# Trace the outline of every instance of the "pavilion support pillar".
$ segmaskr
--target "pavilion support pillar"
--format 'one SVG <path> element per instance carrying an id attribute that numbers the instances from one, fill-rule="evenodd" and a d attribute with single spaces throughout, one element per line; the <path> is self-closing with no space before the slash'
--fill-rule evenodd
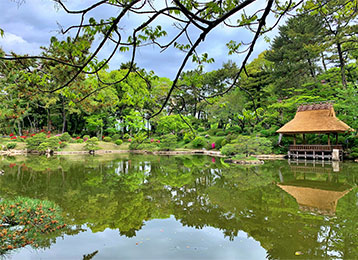
<path id="1" fill-rule="evenodd" d="M 330 145 L 330 134 L 329 133 L 327 134 L 328 138 L 328 145 Z"/>
<path id="2" fill-rule="evenodd" d="M 336 141 L 336 145 L 338 145 L 338 133 L 335 133 Z"/>
<path id="3" fill-rule="evenodd" d="M 296 145 L 296 135 L 293 135 L 293 144 Z"/>
<path id="4" fill-rule="evenodd" d="M 306 136 L 307 135 L 303 134 L 303 144 L 306 144 Z"/>

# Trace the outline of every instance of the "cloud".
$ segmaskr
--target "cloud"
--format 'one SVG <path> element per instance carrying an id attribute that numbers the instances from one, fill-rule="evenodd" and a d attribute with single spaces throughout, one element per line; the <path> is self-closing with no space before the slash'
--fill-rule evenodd
<path id="1" fill-rule="evenodd" d="M 37 54 L 40 50 L 36 43 L 30 43 L 25 40 L 20 36 L 10 33 L 6 32 L 3 38 L 0 38 L 0 45 L 5 52 L 7 53 L 11 52 L 15 52 L 18 54 L 28 54 L 32 55 Z"/>
<path id="2" fill-rule="evenodd" d="M 28 0 L 24 4 L 19 6 L 10 0 L 0 0 L 2 9 L 7 11 L 0 18 L 0 22 L 1 28 L 6 32 L 6 38 L 0 39 L 0 44 L 6 52 L 13 51 L 20 54 L 24 54 L 28 53 L 32 55 L 41 53 L 40 46 L 47 46 L 51 36 L 57 36 L 61 41 L 65 37 L 59 34 L 59 23 L 65 28 L 71 25 L 78 24 L 80 20 L 80 16 L 67 14 L 64 10 L 54 8 L 53 1 L 45 0 Z M 217 69 L 221 67 L 223 63 L 232 60 L 239 64 L 242 62 L 244 55 L 236 55 L 228 56 L 228 51 L 225 44 L 231 40 L 249 42 L 254 35 L 247 30 L 231 28 L 220 25 L 212 31 L 200 45 L 197 51 L 200 54 L 207 52 L 209 56 L 215 59 L 215 63 L 206 66 L 206 71 Z M 152 70 L 161 77 L 167 77 L 173 79 L 186 54 L 172 47 L 168 48 L 165 52 L 161 53 L 159 48 L 154 46 L 146 46 L 137 51 L 136 60 L 137 65 L 148 70 Z M 144 18 L 134 14 L 124 18 L 118 26 L 123 29 L 124 34 L 122 39 L 126 39 L 132 32 L 132 28 L 141 24 Z M 97 20 L 109 18 L 118 14 L 119 9 L 108 6 L 104 6 L 90 12 L 87 19 L 92 16 Z M 164 17 L 160 17 L 153 26 L 160 25 L 168 32 L 168 37 L 165 41 L 174 36 L 178 31 L 172 25 L 173 21 Z M 110 69 L 118 69 L 122 62 L 128 62 L 130 58 L 128 53 L 120 53 L 118 52 L 110 63 Z M 68 8 L 72 10 L 77 10 L 92 4 L 97 1 L 91 0 L 85 1 L 67 1 Z M 253 60 L 261 52 L 270 45 L 260 39 L 250 60 Z M 108 57 L 112 50 L 112 45 L 106 45 L 98 56 L 98 59 L 103 59 Z M 189 32 L 194 40 L 199 36 L 199 31 L 194 29 Z M 195 69 L 196 65 L 189 61 L 184 70 L 190 70 Z M 256 5 L 249 8 L 252 8 L 249 12 L 255 11 L 258 7 Z M 183 36 L 179 41 L 187 42 Z M 236 17 L 231 20 L 235 21 Z M 91 49 L 94 50 L 96 46 Z"/>

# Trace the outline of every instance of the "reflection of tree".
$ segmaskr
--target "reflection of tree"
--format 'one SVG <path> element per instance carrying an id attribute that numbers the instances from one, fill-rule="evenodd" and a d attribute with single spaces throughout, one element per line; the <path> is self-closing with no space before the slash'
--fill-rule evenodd
<path id="1" fill-rule="evenodd" d="M 76 227 L 77 232 L 81 232 L 81 228 L 84 223 L 96 233 L 108 228 L 117 229 L 121 234 L 132 238 L 143 226 L 144 221 L 156 218 L 166 218 L 172 214 L 184 225 L 197 228 L 209 226 L 222 230 L 223 234 L 233 240 L 241 229 L 258 241 L 267 251 L 267 257 L 271 259 L 282 258 L 293 258 L 296 251 L 301 251 L 305 258 L 329 257 L 334 253 L 343 258 L 354 258 L 358 256 L 357 247 L 358 243 L 356 218 L 358 218 L 356 188 L 339 201 L 335 219 L 299 212 L 296 200 L 275 185 L 281 180 L 293 181 L 304 177 L 323 182 L 356 186 L 358 167 L 352 164 L 344 164 L 339 174 L 298 173 L 293 174 L 286 162 L 274 162 L 258 167 L 223 166 L 218 160 L 214 164 L 209 158 L 200 156 L 192 157 L 179 157 L 132 155 L 121 155 L 121 158 L 106 160 L 100 157 L 87 157 L 81 160 L 66 160 L 62 158 L 31 158 L 23 162 L 1 162 L 5 175 L 0 177 L 0 191 L 6 198 L 21 195 L 54 201 L 67 213 L 65 221 Z M 9 168 L 10 163 L 17 164 Z"/>

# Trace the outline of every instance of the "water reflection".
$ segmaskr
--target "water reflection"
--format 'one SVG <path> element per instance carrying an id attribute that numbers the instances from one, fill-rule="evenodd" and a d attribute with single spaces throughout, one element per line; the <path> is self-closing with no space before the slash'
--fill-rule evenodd
<path id="1" fill-rule="evenodd" d="M 293 177 L 286 181 L 284 179 L 279 169 L 280 181 L 281 182 L 276 185 L 295 198 L 301 211 L 313 212 L 324 215 L 334 216 L 335 214 L 338 201 L 340 199 L 352 190 L 352 185 L 339 180 L 340 162 L 333 161 L 329 162 L 322 161 L 320 164 L 315 161 L 297 161 L 293 162 L 288 160 Z"/>
<path id="2" fill-rule="evenodd" d="M 344 258 L 357 258 L 358 239 L 357 234 L 358 206 L 357 188 L 358 178 L 358 165 L 346 163 L 340 165 L 340 172 L 335 172 L 332 166 L 289 164 L 285 161 L 268 162 L 263 166 L 244 167 L 236 165 L 228 165 L 218 159 L 213 160 L 209 157 L 197 156 L 170 157 L 166 156 L 121 155 L 116 157 L 84 157 L 70 158 L 58 157 L 49 159 L 41 157 L 19 158 L 5 158 L 1 161 L 0 166 L 6 173 L 0 177 L 0 192 L 2 197 L 9 198 L 19 195 L 54 201 L 66 212 L 66 222 L 72 226 L 71 235 L 75 235 L 84 231 L 84 225 L 94 233 L 104 231 L 109 228 L 128 238 L 132 238 L 138 235 L 138 231 L 146 228 L 144 223 L 156 219 L 168 219 L 171 215 L 184 226 L 199 229 L 210 227 L 221 231 L 223 236 L 232 241 L 238 238 L 239 232 L 243 231 L 258 242 L 267 251 L 267 258 L 274 259 L 295 257 L 295 252 L 300 251 L 304 258 L 331 257 Z M 313 212 L 327 215 L 312 214 Z"/>

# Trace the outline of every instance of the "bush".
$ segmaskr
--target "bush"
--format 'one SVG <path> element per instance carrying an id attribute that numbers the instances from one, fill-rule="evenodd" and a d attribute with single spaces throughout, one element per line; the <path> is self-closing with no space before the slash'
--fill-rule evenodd
<path id="1" fill-rule="evenodd" d="M 97 137 L 93 137 L 87 140 L 84 148 L 89 151 L 93 150 L 97 150 L 99 149 L 98 144 L 98 139 Z"/>
<path id="2" fill-rule="evenodd" d="M 215 149 L 220 149 L 222 146 L 222 142 L 226 139 L 222 137 L 221 137 L 215 140 Z"/>
<path id="3" fill-rule="evenodd" d="M 215 135 L 218 136 L 224 136 L 225 134 L 225 132 L 223 131 L 217 131 Z"/>
<path id="4" fill-rule="evenodd" d="M 184 136 L 183 140 L 185 144 L 189 143 L 193 140 L 194 136 L 193 133 L 189 132 L 191 133 L 185 133 Z"/>
<path id="5" fill-rule="evenodd" d="M 225 146 L 220 149 L 222 150 L 220 150 L 223 155 L 232 156 L 230 155 L 235 155 L 236 153 L 240 153 L 237 150 L 236 146 L 232 144 L 226 144 Z"/>
<path id="6" fill-rule="evenodd" d="M 211 136 L 215 136 L 216 134 L 216 132 L 221 131 L 223 131 L 221 129 L 213 128 L 211 129 L 210 129 L 206 132 Z"/>
<path id="7" fill-rule="evenodd" d="M 83 143 L 85 141 L 82 139 L 78 139 L 77 138 L 76 143 Z"/>
<path id="8" fill-rule="evenodd" d="M 27 138 L 25 141 L 26 141 L 26 145 L 27 149 L 31 151 L 36 150 L 38 149 L 39 145 L 43 142 L 45 142 L 47 138 L 45 133 L 41 133 L 37 134 L 32 137 Z"/>
<path id="9" fill-rule="evenodd" d="M 197 148 L 201 148 L 207 145 L 207 140 L 206 142 L 205 138 L 199 136 L 195 138 L 192 142 L 193 147 Z"/>
<path id="10" fill-rule="evenodd" d="M 204 132 L 206 130 L 202 127 L 200 127 L 196 130 L 198 130 L 198 132 Z"/>
<path id="11" fill-rule="evenodd" d="M 13 149 L 18 145 L 16 143 L 12 142 L 8 143 L 6 145 L 7 150 L 8 149 Z"/>
<path id="12" fill-rule="evenodd" d="M 228 144 L 229 143 L 233 140 L 237 138 L 237 135 L 233 134 L 230 134 L 226 136 L 226 140 Z"/>
<path id="13" fill-rule="evenodd" d="M 77 140 L 73 138 L 72 137 L 69 141 L 69 143 L 77 143 Z"/>
<path id="14" fill-rule="evenodd" d="M 59 137 L 60 141 L 65 142 L 69 142 L 72 138 L 70 134 L 66 132 L 64 133 Z"/>
<path id="15" fill-rule="evenodd" d="M 85 135 L 84 134 L 83 139 L 85 142 L 90 139 L 90 136 L 89 135 Z"/>
<path id="16" fill-rule="evenodd" d="M 59 145 L 60 148 L 64 148 L 69 145 L 67 144 L 69 143 L 64 142 L 60 142 Z M 81 140 L 80 138 L 79 140 Z"/>
<path id="17" fill-rule="evenodd" d="M 118 134 L 114 134 L 112 137 L 112 141 L 114 142 L 118 140 L 119 138 L 120 140 L 120 135 Z"/>
<path id="18" fill-rule="evenodd" d="M 228 140 L 224 139 L 221 141 L 221 147 L 225 146 L 228 142 L 226 141 Z"/>
<path id="19" fill-rule="evenodd" d="M 116 139 L 118 140 L 115 140 L 115 144 L 118 145 L 120 145 L 124 142 L 120 139 Z"/>
<path id="20" fill-rule="evenodd" d="M 162 136 L 161 140 L 160 141 L 160 145 L 159 143 L 160 150 L 167 150 L 165 151 L 174 150 L 176 148 L 177 142 L 177 136 L 172 134 L 170 134 Z"/>
<path id="21" fill-rule="evenodd" d="M 113 135 L 117 132 L 116 128 L 108 128 L 104 131 L 109 135 L 112 136 Z"/>
<path id="22" fill-rule="evenodd" d="M 111 142 L 112 140 L 112 138 L 108 136 L 106 137 L 104 137 L 103 140 L 105 142 Z"/>
<path id="23" fill-rule="evenodd" d="M 269 139 L 261 137 L 251 136 L 246 136 L 241 135 L 237 139 L 233 140 L 233 144 L 226 144 L 226 145 L 222 147 L 221 151 L 224 155 L 243 154 L 267 154 L 272 152 L 272 143 Z"/>

